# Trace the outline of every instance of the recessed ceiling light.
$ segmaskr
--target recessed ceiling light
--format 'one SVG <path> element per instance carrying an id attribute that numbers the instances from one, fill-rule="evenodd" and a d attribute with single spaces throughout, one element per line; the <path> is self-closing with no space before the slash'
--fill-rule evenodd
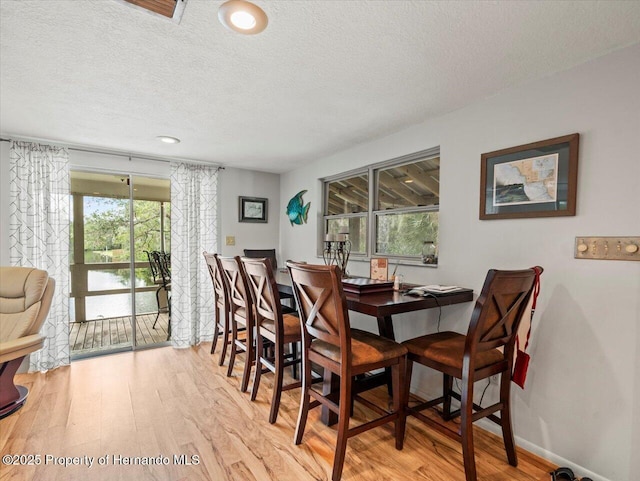
<path id="1" fill-rule="evenodd" d="M 261 8 L 251 3 L 244 0 L 229 0 L 220 6 L 218 16 L 221 23 L 227 28 L 233 31 L 245 34 L 256 34 L 261 32 L 266 28 L 268 21 L 266 14 Z"/>
<path id="2" fill-rule="evenodd" d="M 162 142 L 171 144 L 175 144 L 180 143 L 180 139 L 174 137 L 168 136 L 157 136 L 156 138 Z"/>

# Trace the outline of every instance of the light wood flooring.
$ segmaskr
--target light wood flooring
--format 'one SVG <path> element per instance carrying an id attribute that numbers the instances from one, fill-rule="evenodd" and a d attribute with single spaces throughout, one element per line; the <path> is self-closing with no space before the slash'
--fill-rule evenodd
<path id="1" fill-rule="evenodd" d="M 256 402 L 250 402 L 248 393 L 239 392 L 241 362 L 237 362 L 232 378 L 225 377 L 226 366 L 218 367 L 216 358 L 209 355 L 210 343 L 198 347 L 180 350 L 167 347 L 82 360 L 46 373 L 20 374 L 15 380 L 31 389 L 26 405 L 18 412 L 0 421 L 0 454 L 41 454 L 43 463 L 38 466 L 0 466 L 0 480 L 92 480 L 122 480 L 305 481 L 329 479 L 336 437 L 335 427 L 327 427 L 319 421 L 319 408 L 311 411 L 302 445 L 296 447 L 292 442 L 299 402 L 299 389 L 284 392 L 277 424 L 269 425 L 268 418 L 272 375 L 264 375 Z M 460 444 L 429 429 L 413 418 L 409 418 L 404 451 L 395 451 L 391 424 L 349 439 L 343 476 L 343 481 L 465 481 Z M 508 466 L 500 438 L 480 430 L 476 430 L 476 447 L 479 481 L 548 481 L 552 464 L 519 449 L 519 468 Z M 113 465 L 113 456 L 167 456 L 169 465 Z M 44 461 L 46 456 L 94 456 L 94 466 L 58 466 Z M 199 465 L 175 465 L 173 455 L 199 456 Z M 356 421 L 370 414 L 356 405 Z M 107 466 L 97 466 L 97 457 L 109 455 Z M 380 389 L 373 396 L 384 399 L 386 390 Z"/>
<path id="2" fill-rule="evenodd" d="M 70 332 L 70 344 L 73 355 L 77 355 L 130 346 L 133 340 L 130 316 L 124 317 L 92 320 L 71 323 Z M 167 341 L 168 331 L 168 313 L 160 313 L 155 329 L 153 329 L 156 313 L 136 315 L 137 321 L 136 341 L 138 346 L 161 343 Z"/>

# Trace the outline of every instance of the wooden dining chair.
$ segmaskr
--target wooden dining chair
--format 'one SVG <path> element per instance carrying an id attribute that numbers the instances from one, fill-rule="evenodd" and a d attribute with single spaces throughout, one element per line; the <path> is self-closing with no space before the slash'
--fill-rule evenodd
<path id="1" fill-rule="evenodd" d="M 222 336 L 222 346 L 219 361 L 219 366 L 223 365 L 226 356 L 227 348 L 229 344 L 230 324 L 229 320 L 230 316 L 230 303 L 228 299 L 228 290 L 223 279 L 222 268 L 219 264 L 217 254 L 202 252 L 212 281 L 214 297 L 215 322 L 211 352 L 212 355 L 216 348 L 219 337 Z"/>
<path id="2" fill-rule="evenodd" d="M 228 297 L 230 306 L 231 342 L 231 348 L 227 376 L 231 376 L 235 362 L 237 351 L 245 352 L 245 361 L 241 386 L 242 393 L 247 391 L 251 368 L 255 360 L 254 341 L 254 330 L 255 326 L 253 304 L 245 272 L 240 257 L 226 257 L 218 256 L 222 273 L 228 290 Z M 245 336 L 239 335 L 243 327 Z"/>
<path id="3" fill-rule="evenodd" d="M 486 417 L 501 426 L 509 465 L 518 466 L 511 420 L 510 405 L 510 388 L 516 335 L 531 296 L 534 285 L 542 271 L 541 267 L 523 270 L 489 270 L 481 293 L 475 305 L 468 330 L 466 335 L 448 331 L 422 336 L 402 342 L 408 350 L 407 373 L 405 391 L 405 403 L 408 398 L 413 362 L 417 362 L 443 373 L 443 396 L 406 409 L 408 415 L 412 415 L 444 434 L 461 441 L 465 472 L 467 481 L 477 481 L 472 424 L 479 419 Z M 497 374 L 501 374 L 499 402 L 484 408 L 473 403 L 474 382 Z M 460 430 L 456 433 L 420 412 L 425 409 L 439 405 L 443 405 L 441 416 L 446 421 L 461 416 Z M 462 383 L 462 394 L 453 391 L 453 378 L 461 379 Z M 450 411 L 452 397 L 461 402 L 460 409 L 454 412 Z M 500 411 L 500 417 L 493 414 Z"/>
<path id="4" fill-rule="evenodd" d="M 260 385 L 261 375 L 267 372 L 273 372 L 275 376 L 269 420 L 271 424 L 275 423 L 278 415 L 281 396 L 282 391 L 298 388 L 302 385 L 300 381 L 283 385 L 284 369 L 289 366 L 295 366 L 301 363 L 297 347 L 302 338 L 300 321 L 298 317 L 290 314 L 283 314 L 278 290 L 274 275 L 268 258 L 258 259 L 242 258 L 253 301 L 256 330 L 256 366 L 251 394 L 251 401 L 255 400 Z M 265 349 L 265 339 L 272 344 L 273 349 Z M 290 354 L 285 353 L 285 347 L 290 347 Z"/>
<path id="5" fill-rule="evenodd" d="M 404 411 L 402 403 L 407 348 L 396 342 L 368 332 L 350 328 L 346 299 L 342 286 L 342 271 L 336 266 L 323 266 L 288 263 L 300 315 L 302 320 L 303 355 L 302 396 L 294 441 L 296 445 L 301 444 L 309 410 L 322 404 L 338 415 L 338 433 L 333 465 L 332 480 L 337 481 L 341 478 L 348 438 L 389 422 L 395 422 L 395 443 L 398 450 L 403 448 L 403 426 Z M 358 396 L 355 398 L 382 416 L 349 429 L 353 384 L 353 377 L 388 366 L 392 368 L 393 400 L 393 411 L 389 412 Z M 325 371 L 339 375 L 340 392 L 326 395 L 312 388 L 311 362 L 322 367 Z"/>
<path id="6" fill-rule="evenodd" d="M 247 258 L 257 259 L 266 258 L 268 259 L 270 263 L 271 269 L 275 271 L 278 268 L 276 254 L 276 249 L 243 249 L 244 257 Z"/>
<path id="7" fill-rule="evenodd" d="M 275 272 L 278 267 L 275 249 L 244 249 L 244 257 L 249 258 L 267 258 L 271 264 L 271 269 Z M 297 314 L 294 303 L 295 301 L 292 295 L 285 293 L 280 294 L 281 301 L 286 301 L 286 304 L 283 303 L 283 310 L 284 314 Z"/>

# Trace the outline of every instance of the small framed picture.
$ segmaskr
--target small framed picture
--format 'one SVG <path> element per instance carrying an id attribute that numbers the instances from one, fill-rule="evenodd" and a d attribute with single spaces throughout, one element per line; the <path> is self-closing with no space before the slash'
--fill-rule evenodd
<path id="1" fill-rule="evenodd" d="M 268 199 L 264 198 L 247 197 L 239 196 L 239 222 L 267 223 L 268 221 L 267 215 L 268 209 Z"/>
<path id="2" fill-rule="evenodd" d="M 574 216 L 576 212 L 576 203 L 579 133 L 481 154 L 480 220 L 514 218 L 563 216 Z"/>
<path id="3" fill-rule="evenodd" d="M 381 280 L 385 281 L 388 280 L 388 258 L 372 258 L 370 261 L 370 278 L 376 280 Z"/>

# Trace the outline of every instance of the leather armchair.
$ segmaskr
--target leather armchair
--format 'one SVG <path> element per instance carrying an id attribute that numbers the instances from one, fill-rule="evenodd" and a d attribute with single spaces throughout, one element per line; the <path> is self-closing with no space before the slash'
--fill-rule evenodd
<path id="1" fill-rule="evenodd" d="M 39 332 L 49 311 L 51 305 L 55 284 L 46 271 L 24 267 L 0 267 L 0 418 L 5 417 L 19 409 L 25 403 L 28 392 L 27 388 L 15 385 L 13 378 L 26 355 L 42 348 L 44 337 Z"/>

